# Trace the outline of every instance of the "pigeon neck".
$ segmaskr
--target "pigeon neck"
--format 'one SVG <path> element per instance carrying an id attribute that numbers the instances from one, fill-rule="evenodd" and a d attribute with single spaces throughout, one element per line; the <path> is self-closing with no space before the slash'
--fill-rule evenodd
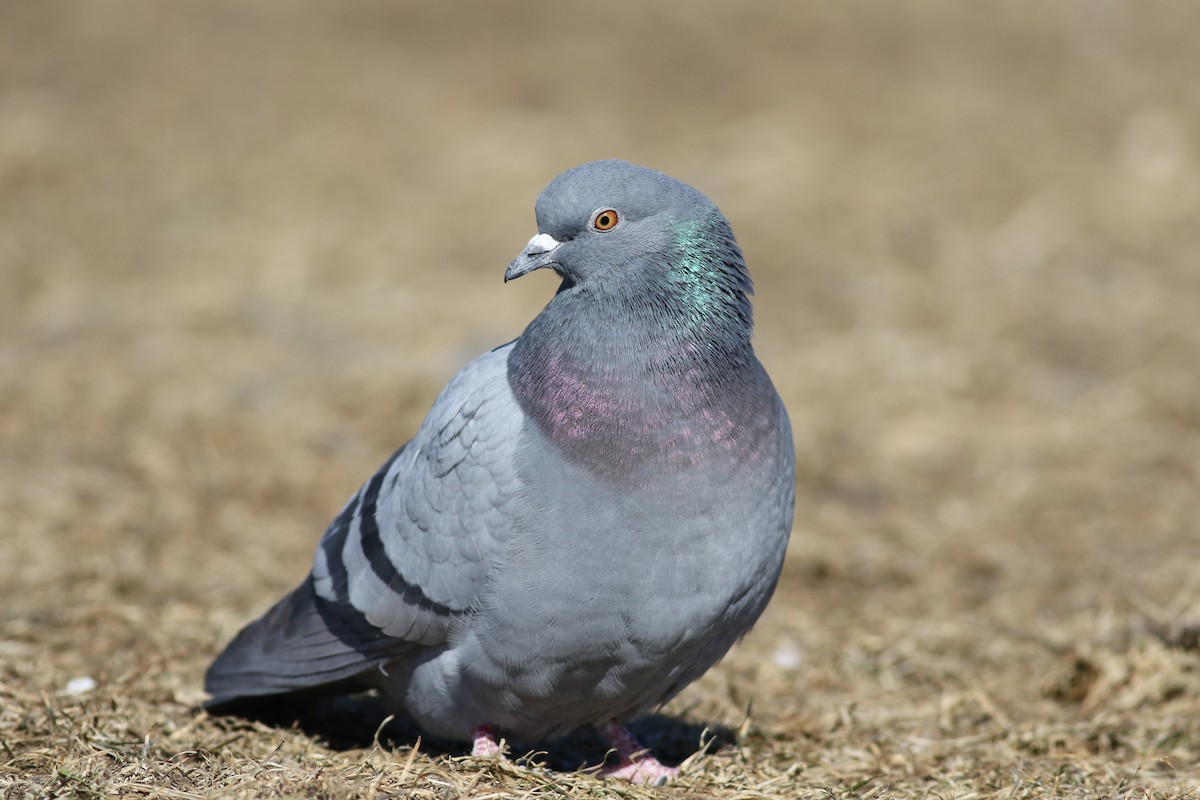
<path id="1" fill-rule="evenodd" d="M 671 392 L 691 383 L 714 393 L 745 380 L 747 371 L 754 373 L 757 363 L 752 349 L 748 324 L 735 307 L 698 316 L 690 306 L 669 307 L 670 299 L 642 291 L 631 297 L 622 297 L 623 292 L 606 292 L 599 296 L 579 286 L 560 292 L 531 324 L 517 342 L 509 360 L 509 376 L 521 376 L 523 391 L 555 383 L 569 375 L 589 383 L 602 383 L 617 392 L 643 393 L 649 385 Z"/>
<path id="2" fill-rule="evenodd" d="M 592 470 L 615 478 L 635 473 L 640 467 L 701 461 L 715 444 L 734 452 L 747 444 L 736 441 L 750 420 L 765 417 L 774 392 L 751 347 L 749 305 L 740 284 L 731 284 L 723 297 L 717 292 L 682 298 L 677 286 L 661 289 L 573 286 L 562 289 L 520 337 L 508 359 L 508 380 L 520 405 L 546 436 Z"/>

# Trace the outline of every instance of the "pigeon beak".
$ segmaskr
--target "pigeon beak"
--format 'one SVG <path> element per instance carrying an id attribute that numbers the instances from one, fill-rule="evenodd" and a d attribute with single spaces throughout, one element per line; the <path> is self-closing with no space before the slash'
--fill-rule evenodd
<path id="1" fill-rule="evenodd" d="M 533 271 L 554 264 L 553 255 L 561 243 L 547 234 L 539 233 L 530 240 L 523 251 L 514 259 L 510 263 L 504 275 L 504 281 L 507 282 Z"/>

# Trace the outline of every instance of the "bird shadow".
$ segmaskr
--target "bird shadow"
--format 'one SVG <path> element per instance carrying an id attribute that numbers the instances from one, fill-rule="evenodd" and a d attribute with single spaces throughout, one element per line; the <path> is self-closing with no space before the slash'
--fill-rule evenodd
<path id="1" fill-rule="evenodd" d="M 342 751 L 370 748 L 376 744 L 387 749 L 412 748 L 419 744 L 422 752 L 431 755 L 462 756 L 471 753 L 469 744 L 426 734 L 410 717 L 394 713 L 383 696 L 373 693 L 297 698 L 298 702 L 255 702 L 240 704 L 222 711 L 277 728 L 299 730 L 333 750 Z M 691 722 L 660 714 L 651 714 L 636 721 L 628 727 L 638 740 L 664 764 L 675 766 L 700 750 L 715 752 L 736 742 L 735 733 L 726 726 Z M 612 757 L 605 741 L 590 727 L 583 727 L 566 736 L 546 742 L 516 740 L 507 742 L 510 756 L 558 771 L 573 771 L 603 764 Z"/>

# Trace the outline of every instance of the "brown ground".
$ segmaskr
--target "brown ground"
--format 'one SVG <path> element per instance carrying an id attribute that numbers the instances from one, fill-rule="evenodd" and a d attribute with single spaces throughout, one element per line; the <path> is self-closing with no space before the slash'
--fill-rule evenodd
<path id="1" fill-rule="evenodd" d="M 579 4 L 95 0 L 0 5 L 0 792 L 4 797 L 136 795 L 507 797 L 1200 797 L 1200 768 L 1200 10 L 1194 2 L 1016 2 Z M 640 791 L 579 775 L 478 763 L 393 723 L 372 748 L 379 706 L 345 706 L 297 727 L 209 718 L 197 709 L 203 668 L 235 629 L 303 576 L 318 534 L 346 497 L 413 429 L 444 381 L 473 354 L 515 336 L 553 291 L 547 274 L 502 287 L 501 270 L 533 232 L 532 201 L 552 175 L 573 163 L 614 154 L 663 169 L 709 192 L 733 221 L 757 278 L 758 349 L 791 409 L 800 466 L 793 554 L 774 604 L 753 635 L 641 731 L 667 756 L 692 753 L 704 725 L 724 730 L 717 753 L 696 759 L 672 788 Z M 578 737 L 553 757 L 560 768 L 599 754 Z M 87 675 L 97 688 L 72 695 L 67 682 Z"/>

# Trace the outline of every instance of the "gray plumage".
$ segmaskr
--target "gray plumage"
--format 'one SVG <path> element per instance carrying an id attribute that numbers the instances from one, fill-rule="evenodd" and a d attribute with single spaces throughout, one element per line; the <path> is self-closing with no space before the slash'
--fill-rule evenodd
<path id="1" fill-rule="evenodd" d="M 547 267 L 561 275 L 562 287 L 520 338 L 474 360 L 449 382 L 416 434 L 350 500 L 320 541 L 310 576 L 290 595 L 240 632 L 205 675 L 213 706 L 355 681 L 382 690 L 429 732 L 465 740 L 482 724 L 524 739 L 548 739 L 585 724 L 624 723 L 661 705 L 708 669 L 760 616 L 777 582 L 792 521 L 794 461 L 787 413 L 751 347 L 750 279 L 725 217 L 701 193 L 660 173 L 615 160 L 570 169 L 548 185 L 536 205 L 539 234 L 508 268 L 505 280 Z"/>

